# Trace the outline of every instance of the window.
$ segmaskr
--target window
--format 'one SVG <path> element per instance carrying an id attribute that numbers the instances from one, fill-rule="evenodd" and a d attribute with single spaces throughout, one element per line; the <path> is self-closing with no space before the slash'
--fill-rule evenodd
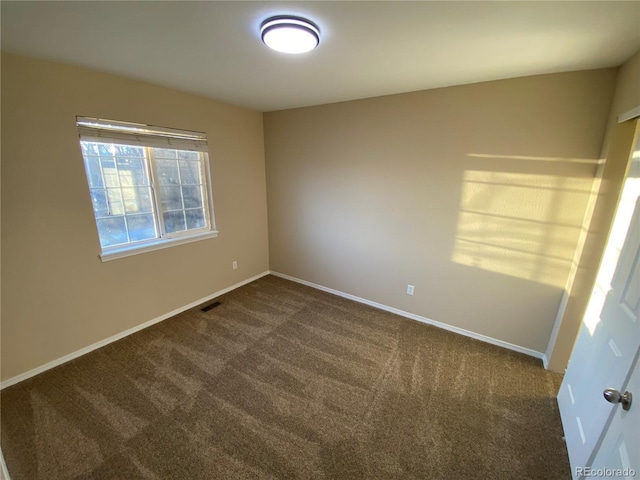
<path id="1" fill-rule="evenodd" d="M 78 117 L 77 123 L 91 199 L 102 250 L 102 261 L 168 246 L 216 236 L 212 201 L 206 134 L 143 125 L 82 117 Z"/>

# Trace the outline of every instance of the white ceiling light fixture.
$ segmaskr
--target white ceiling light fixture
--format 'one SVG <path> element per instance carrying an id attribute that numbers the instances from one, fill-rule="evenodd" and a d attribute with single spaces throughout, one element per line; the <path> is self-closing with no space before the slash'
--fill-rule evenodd
<path id="1" fill-rule="evenodd" d="M 300 17 L 286 16 L 271 17 L 264 21 L 261 26 L 261 37 L 263 42 L 269 47 L 277 51 L 285 53 L 294 54 L 304 53 L 312 50 L 318 46 L 320 39 L 320 32 L 318 27 L 308 20 Z"/>

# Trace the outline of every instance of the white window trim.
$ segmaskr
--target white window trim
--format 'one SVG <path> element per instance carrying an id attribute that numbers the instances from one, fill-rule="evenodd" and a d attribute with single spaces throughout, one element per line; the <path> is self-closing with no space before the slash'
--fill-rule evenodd
<path id="1" fill-rule="evenodd" d="M 217 237 L 219 232 L 215 230 L 211 230 L 204 233 L 194 235 L 161 239 L 141 244 L 131 244 L 124 246 L 103 249 L 103 253 L 98 256 L 102 262 L 105 262 L 117 259 L 171 247 Z"/>

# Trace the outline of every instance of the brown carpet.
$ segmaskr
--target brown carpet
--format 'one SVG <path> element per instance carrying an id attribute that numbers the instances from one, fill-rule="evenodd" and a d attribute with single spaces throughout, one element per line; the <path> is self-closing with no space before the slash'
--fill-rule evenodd
<path id="1" fill-rule="evenodd" d="M 223 296 L 221 305 L 207 312 L 193 309 L 5 390 L 1 394 L 2 448 L 13 480 L 32 479 L 571 479 L 555 396 L 562 377 L 545 371 L 538 360 L 432 327 L 269 275 Z"/>

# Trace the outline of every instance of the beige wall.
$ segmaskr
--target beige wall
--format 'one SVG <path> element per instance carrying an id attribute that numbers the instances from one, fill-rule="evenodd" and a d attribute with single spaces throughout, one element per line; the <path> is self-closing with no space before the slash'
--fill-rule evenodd
<path id="1" fill-rule="evenodd" d="M 447 88 L 264 114 L 271 270 L 283 273 L 539 352 L 546 349 L 578 239 L 599 155 L 616 78 L 615 69 L 538 76 Z M 415 286 L 415 296 L 405 295 L 407 283 Z"/>
<path id="2" fill-rule="evenodd" d="M 262 114 L 199 97 L 132 80 L 63 65 L 2 54 L 2 377 L 3 381 L 185 305 L 268 269 L 267 227 Z M 216 221 L 220 237 L 102 263 L 97 256 L 100 251 L 75 123 L 76 114 L 201 131 L 208 133 Z M 233 259 L 239 262 L 239 270 L 230 269 Z"/>
<path id="3" fill-rule="evenodd" d="M 619 70 L 617 81 L 602 152 L 602 158 L 606 159 L 605 166 L 598 171 L 596 185 L 597 189 L 592 197 L 585 234 L 581 240 L 574 260 L 576 267 L 568 280 L 566 302 L 558 313 L 557 323 L 547 350 L 548 368 L 554 371 L 563 372 L 567 366 L 579 328 L 587 307 L 596 278 L 599 265 L 606 243 L 628 166 L 629 156 L 634 144 L 637 133 L 637 124 L 633 122 L 617 123 L 618 116 L 640 106 L 640 50 L 626 62 Z"/>

